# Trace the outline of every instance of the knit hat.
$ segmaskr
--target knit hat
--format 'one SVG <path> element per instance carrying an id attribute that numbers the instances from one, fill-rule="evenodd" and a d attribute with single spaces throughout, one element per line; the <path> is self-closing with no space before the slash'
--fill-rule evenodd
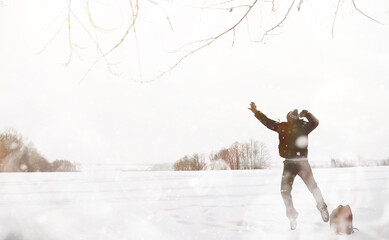
<path id="1" fill-rule="evenodd" d="M 287 121 L 289 122 L 294 121 L 299 119 L 299 114 L 297 109 L 296 109 L 292 111 L 290 111 L 287 115 Z"/>

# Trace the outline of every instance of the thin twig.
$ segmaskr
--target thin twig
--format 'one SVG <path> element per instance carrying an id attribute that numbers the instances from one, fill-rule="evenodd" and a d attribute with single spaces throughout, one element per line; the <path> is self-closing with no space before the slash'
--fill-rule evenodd
<path id="1" fill-rule="evenodd" d="M 98 26 L 95 24 L 90 10 L 89 0 L 84 1 L 85 8 L 88 16 L 89 21 L 93 28 L 98 30 L 102 32 L 108 32 L 120 29 L 118 28 L 106 29 Z"/>
<path id="2" fill-rule="evenodd" d="M 122 44 L 127 37 L 130 32 L 135 25 L 136 21 L 138 17 L 139 11 L 138 0 L 137 0 L 136 9 L 136 10 L 132 17 L 132 21 L 131 21 L 129 26 L 124 34 L 120 40 L 109 50 L 103 54 L 93 62 L 83 77 L 80 81 L 83 81 L 96 64 L 102 59 L 106 57 L 107 55 L 111 53 Z M 132 4 L 131 0 L 130 3 Z"/>
<path id="3" fill-rule="evenodd" d="M 72 0 L 69 0 L 68 3 L 68 9 L 67 20 L 66 18 L 68 25 L 68 42 L 70 50 L 70 51 L 69 55 L 68 60 L 65 64 L 66 67 L 70 64 L 74 49 L 72 45 L 72 34 L 71 17 L 70 19 L 71 13 L 71 4 Z"/>
<path id="4" fill-rule="evenodd" d="M 297 6 L 298 11 L 300 11 L 301 6 L 303 2 L 303 0 L 300 0 L 299 4 Z"/>
<path id="5" fill-rule="evenodd" d="M 45 44 L 41 50 L 36 53 L 36 55 L 38 55 L 45 51 L 48 46 L 58 35 L 60 33 L 66 22 L 66 18 L 65 18 L 60 27 L 50 40 Z"/>
<path id="6" fill-rule="evenodd" d="M 210 37 L 210 38 L 198 40 L 191 42 L 187 43 L 184 45 L 174 50 L 169 52 L 170 54 L 182 51 L 186 48 L 187 48 L 194 45 L 199 44 L 197 43 L 207 42 L 211 41 L 214 37 Z"/>
<path id="7" fill-rule="evenodd" d="M 227 11 L 231 12 L 233 9 L 244 8 L 248 8 L 251 6 L 247 4 L 236 5 L 234 6 L 228 6 L 230 5 L 225 6 L 225 4 L 235 2 L 235 0 L 230 0 L 224 2 L 212 4 L 210 5 L 197 6 L 182 4 L 176 3 L 177 5 L 185 7 L 194 9 L 207 10 L 218 10 Z M 205 2 L 204 3 L 205 5 Z"/>
<path id="8" fill-rule="evenodd" d="M 383 25 L 384 24 L 375 19 L 369 16 L 359 9 L 356 5 L 355 0 L 352 0 L 353 5 L 356 10 L 361 14 L 371 20 L 375 22 Z"/>
<path id="9" fill-rule="evenodd" d="M 339 8 L 341 1 L 342 0 L 338 0 L 337 6 L 336 8 L 334 17 L 332 25 L 332 36 L 334 39 L 334 33 L 335 23 L 337 16 Z"/>
<path id="10" fill-rule="evenodd" d="M 167 20 L 172 31 L 173 31 L 173 26 L 168 14 L 167 13 L 165 9 L 159 4 L 156 2 L 152 0 L 148 0 L 149 2 L 159 7 L 164 13 Z"/>
<path id="11" fill-rule="evenodd" d="M 43 29 L 46 30 L 53 28 L 52 27 L 60 16 L 68 9 L 68 7 L 64 7 L 64 9 L 60 11 L 49 25 L 46 25 L 48 26 Z"/>
<path id="12" fill-rule="evenodd" d="M 238 6 L 226 7 L 207 7 L 209 6 L 202 7 L 198 7 L 196 6 L 192 7 L 192 8 L 204 10 L 219 10 L 232 12 L 233 9 L 244 8 L 248 8 L 251 6 L 249 5 L 236 5 Z"/>
<path id="13" fill-rule="evenodd" d="M 81 22 L 78 18 L 78 17 L 73 14 L 73 16 L 84 30 L 88 35 L 90 39 L 94 42 L 96 47 L 100 54 L 103 54 L 103 52 L 102 50 L 99 42 L 98 39 L 93 38 L 93 36 L 91 34 Z M 110 66 L 113 64 L 110 64 L 105 56 L 103 58 L 106 64 L 108 69 L 112 74 L 117 75 L 119 75 L 113 71 Z"/>
<path id="14" fill-rule="evenodd" d="M 233 37 L 232 46 L 233 48 L 236 40 L 236 32 L 234 28 L 233 30 Z"/>
<path id="15" fill-rule="evenodd" d="M 143 83 L 143 79 L 142 68 L 140 57 L 140 52 L 139 43 L 136 30 L 136 26 L 134 25 L 133 29 L 136 46 L 136 49 L 138 65 L 138 69 L 139 73 L 140 83 Z M 131 1 L 130 2 L 132 14 L 134 16 L 135 14 L 134 7 Z M 136 4 L 135 9 L 136 7 L 137 11 L 139 10 L 138 1 L 139 0 L 136 0 Z"/>
<path id="16" fill-rule="evenodd" d="M 294 6 L 295 0 L 293 0 L 289 8 L 281 21 L 275 25 L 271 28 L 265 31 L 265 33 L 264 33 L 259 41 L 259 42 L 263 42 L 264 38 L 268 35 L 273 31 L 276 29 L 281 27 L 282 25 L 286 20 L 288 16 L 289 15 L 292 8 Z"/>

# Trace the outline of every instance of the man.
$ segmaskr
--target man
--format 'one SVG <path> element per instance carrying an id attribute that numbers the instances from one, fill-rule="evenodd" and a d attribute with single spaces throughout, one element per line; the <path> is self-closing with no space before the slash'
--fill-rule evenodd
<path id="1" fill-rule="evenodd" d="M 297 109 L 288 113 L 287 116 L 287 122 L 279 122 L 272 120 L 265 116 L 262 112 L 258 111 L 254 102 L 251 102 L 249 110 L 251 110 L 259 121 L 268 128 L 278 133 L 279 137 L 279 155 L 283 158 L 285 158 L 281 184 L 281 194 L 286 207 L 286 214 L 290 221 L 290 226 L 293 231 L 297 227 L 297 222 L 298 212 L 295 210 L 291 194 L 292 186 L 296 175 L 300 176 L 312 194 L 316 201 L 318 209 L 324 222 L 328 222 L 329 218 L 329 214 L 320 190 L 317 185 L 312 173 L 312 170 L 308 161 L 308 134 L 314 130 L 318 126 L 319 122 L 313 115 L 306 110 L 302 110 L 299 114 Z M 309 121 L 306 121 L 302 118 L 305 118 Z"/>

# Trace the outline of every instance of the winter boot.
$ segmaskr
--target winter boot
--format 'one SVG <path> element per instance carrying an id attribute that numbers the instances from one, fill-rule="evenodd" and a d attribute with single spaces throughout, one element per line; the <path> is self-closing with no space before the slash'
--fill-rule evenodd
<path id="1" fill-rule="evenodd" d="M 328 222 L 329 220 L 329 214 L 327 208 L 327 206 L 324 202 L 323 204 L 319 204 L 317 205 L 317 209 L 320 211 L 321 215 L 322 218 L 324 222 Z"/>
<path id="2" fill-rule="evenodd" d="M 290 226 L 291 230 L 295 230 L 297 226 L 297 221 L 294 217 L 294 219 L 292 218 L 288 220 L 290 220 Z"/>
<path id="3" fill-rule="evenodd" d="M 288 217 L 289 217 L 290 225 L 291 230 L 295 230 L 297 226 L 297 218 L 299 214 L 298 213 L 298 212 L 293 209 L 292 213 L 290 213 Z"/>

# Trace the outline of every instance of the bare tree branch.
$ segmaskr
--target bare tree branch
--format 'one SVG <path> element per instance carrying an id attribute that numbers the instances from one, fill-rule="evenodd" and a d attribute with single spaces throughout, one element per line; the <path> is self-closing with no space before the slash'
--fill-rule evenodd
<path id="1" fill-rule="evenodd" d="M 140 82 L 142 83 L 143 81 L 142 70 L 140 58 L 140 55 L 139 44 L 136 30 L 136 26 L 134 23 L 133 30 L 136 44 L 137 56 L 139 72 Z M 132 14 L 134 16 L 138 14 L 137 11 L 136 13 L 132 4 L 132 2 L 130 2 Z M 138 1 L 136 7 L 138 12 L 139 9 L 138 3 Z"/>
<path id="2" fill-rule="evenodd" d="M 200 7 L 194 6 L 191 8 L 195 8 L 203 10 L 219 10 L 232 12 L 234 9 L 243 8 L 248 8 L 251 6 L 246 4 L 247 5 L 240 5 L 229 7 L 214 7 L 204 6 Z"/>
<path id="3" fill-rule="evenodd" d="M 46 43 L 42 49 L 36 53 L 37 55 L 45 51 L 47 47 L 58 35 L 60 33 L 66 22 L 66 20 L 65 18 L 60 27 L 50 40 Z"/>
<path id="4" fill-rule="evenodd" d="M 153 79 L 152 80 L 146 82 L 152 82 L 160 78 L 171 71 L 179 65 L 187 58 L 195 53 L 208 46 L 209 46 L 217 40 L 225 35 L 230 32 L 235 30 L 237 26 L 239 26 L 241 22 L 245 19 L 253 8 L 258 2 L 258 0 L 254 0 L 254 1 L 251 5 L 250 4 L 248 9 L 243 15 L 236 23 L 226 30 L 213 37 L 193 42 L 186 45 L 184 46 L 189 46 L 198 43 L 206 42 L 205 43 L 199 46 L 188 53 L 182 57 L 174 64 L 169 68 L 158 75 Z"/>
<path id="5" fill-rule="evenodd" d="M 245 4 L 233 5 L 232 7 L 231 3 L 238 1 L 242 1 L 240 0 L 229 0 L 227 1 L 221 2 L 208 5 L 205 5 L 205 1 L 203 5 L 204 6 L 195 6 L 183 4 L 178 4 L 178 5 L 189 8 L 193 9 L 208 10 L 219 10 L 232 12 L 234 9 L 243 8 L 248 8 L 252 5 Z"/>
<path id="6" fill-rule="evenodd" d="M 74 17 L 77 21 L 79 24 L 87 34 L 92 41 L 94 42 L 96 47 L 99 52 L 99 53 L 103 55 L 103 52 L 101 48 L 100 43 L 96 35 L 96 40 L 91 34 L 81 22 L 77 17 L 77 16 L 74 15 Z M 113 74 L 115 75 L 119 75 L 113 71 L 111 67 L 112 64 L 109 63 L 106 57 L 107 56 L 103 56 L 103 58 L 109 71 Z"/>
<path id="7" fill-rule="evenodd" d="M 88 16 L 89 21 L 93 28 L 98 30 L 102 32 L 108 32 L 113 31 L 118 29 L 119 28 L 107 29 L 106 29 L 96 25 L 94 22 L 91 11 L 90 10 L 89 0 L 84 1 L 85 8 Z"/>
<path id="8" fill-rule="evenodd" d="M 301 6 L 303 2 L 303 0 L 300 0 L 300 1 L 297 7 L 298 11 L 300 11 Z"/>
<path id="9" fill-rule="evenodd" d="M 148 0 L 148 1 L 157 6 L 163 11 L 168 22 L 171 29 L 172 30 L 173 30 L 173 26 L 168 14 L 167 13 L 165 9 L 159 4 L 156 2 L 152 0 Z"/>
<path id="10" fill-rule="evenodd" d="M 264 38 L 268 35 L 273 31 L 278 28 L 282 27 L 282 25 L 286 20 L 288 16 L 289 15 L 292 8 L 294 6 L 295 0 L 293 0 L 289 8 L 285 14 L 282 20 L 271 28 L 265 31 L 265 32 L 262 36 L 262 37 L 259 42 L 263 42 Z"/>
<path id="11" fill-rule="evenodd" d="M 351 0 L 353 5 L 354 9 L 367 18 L 379 24 L 383 24 L 382 25 L 384 24 L 375 19 L 371 17 L 358 8 L 355 2 L 355 0 Z M 332 37 L 334 37 L 334 33 L 335 23 L 338 13 L 339 9 L 342 4 L 342 0 L 338 0 L 337 4 L 333 21 L 332 26 Z"/>
<path id="12" fill-rule="evenodd" d="M 236 31 L 237 30 L 233 29 L 233 35 L 232 48 L 234 46 L 236 39 Z"/>
<path id="13" fill-rule="evenodd" d="M 332 37 L 334 37 L 334 33 L 335 23 L 339 9 L 341 2 L 341 0 L 338 0 L 338 2 L 336 8 L 334 17 L 332 25 Z"/>
<path id="14" fill-rule="evenodd" d="M 208 9 L 229 10 L 230 12 L 235 8 L 243 7 L 247 7 L 248 9 L 243 16 L 236 24 L 229 28 L 225 31 L 213 37 L 192 42 L 185 45 L 179 48 L 174 51 L 175 52 L 200 44 L 199 46 L 190 51 L 185 55 L 171 67 L 167 70 L 158 75 L 157 77 L 150 81 L 151 82 L 162 77 L 164 75 L 172 70 L 180 64 L 184 60 L 188 57 L 200 50 L 210 45 L 218 39 L 228 33 L 232 31 L 233 33 L 233 37 L 232 46 L 234 46 L 235 42 L 236 27 L 240 24 L 243 19 L 247 17 L 252 8 L 256 5 L 258 1 L 254 1 L 251 5 L 241 5 L 233 7 L 214 7 L 219 6 L 225 3 L 230 3 L 235 1 L 232 0 L 231 0 L 205 7 L 199 7 L 202 9 Z M 290 14 L 293 7 L 295 3 L 295 0 L 292 0 L 291 4 L 281 20 L 276 24 L 265 32 L 262 36 L 259 42 L 263 42 L 266 36 L 267 36 L 275 30 L 282 27 L 285 22 Z M 334 27 L 339 8 L 341 4 L 341 0 L 338 0 L 332 27 L 332 34 L 334 37 Z M 354 8 L 359 12 L 370 19 L 378 23 L 381 23 L 376 20 L 370 17 L 360 10 L 356 5 L 354 0 L 352 0 Z M 300 0 L 297 7 L 299 12 L 304 0 Z M 272 11 L 275 12 L 275 0 L 271 0 L 272 6 Z"/>
<path id="15" fill-rule="evenodd" d="M 138 17 L 139 11 L 139 9 L 138 0 L 136 0 L 136 3 L 134 7 L 131 0 L 130 2 L 131 8 L 131 9 L 133 13 L 132 18 L 132 19 L 129 26 L 124 34 L 120 40 L 109 50 L 103 54 L 93 62 L 81 80 L 82 81 L 83 81 L 96 64 L 102 59 L 106 58 L 106 56 L 113 52 L 116 49 L 122 44 L 127 37 L 130 32 L 135 26 L 136 21 Z"/>
<path id="16" fill-rule="evenodd" d="M 371 20 L 375 22 L 383 25 L 384 24 L 375 19 L 369 16 L 359 9 L 356 5 L 355 0 L 352 0 L 353 5 L 356 10 L 361 14 Z"/>
<path id="17" fill-rule="evenodd" d="M 98 56 L 91 64 L 80 81 L 83 81 L 100 60 L 103 60 L 109 72 L 115 75 L 120 75 L 112 69 L 113 64 L 109 62 L 108 56 L 120 47 L 130 35 L 133 34 L 136 51 L 139 70 L 139 78 L 141 83 L 148 82 L 152 82 L 162 77 L 174 69 L 190 56 L 203 49 L 211 45 L 219 39 L 230 33 L 232 34 L 232 48 L 236 42 L 237 29 L 245 18 L 248 22 L 248 16 L 254 7 L 258 5 L 260 1 L 271 4 L 271 14 L 279 15 L 275 0 L 247 0 L 252 3 L 247 5 L 247 1 L 243 2 L 240 0 L 224 0 L 211 4 L 206 1 L 203 2 L 203 6 L 191 6 L 189 7 L 204 10 L 219 10 L 232 12 L 236 9 L 241 10 L 240 14 L 237 19 L 224 30 L 211 35 L 210 37 L 187 43 L 171 52 L 180 58 L 162 72 L 158 74 L 150 80 L 144 82 L 142 74 L 141 57 L 137 33 L 136 24 L 139 18 L 139 0 L 129 0 L 130 10 L 130 16 L 128 25 L 122 34 L 120 39 L 115 41 L 109 48 L 103 49 L 99 39 L 101 36 L 97 31 L 108 33 L 108 32 L 120 29 L 106 29 L 97 25 L 95 22 L 91 11 L 90 0 L 83 0 L 84 5 L 88 19 L 83 23 L 72 8 L 73 3 L 72 0 L 68 0 L 67 7 L 62 11 L 67 11 L 63 16 L 62 12 L 59 16 L 64 17 L 60 27 L 37 54 L 42 53 L 58 36 L 63 30 L 66 34 L 66 44 L 71 51 L 67 54 L 67 60 L 64 66 L 69 66 L 72 60 L 74 55 L 78 55 L 84 47 L 80 46 L 79 42 L 76 42 L 73 35 L 75 31 L 81 28 L 83 33 L 88 37 L 88 43 L 92 43 L 92 45 L 96 47 Z M 296 0 L 291 0 L 286 11 L 277 22 L 268 29 L 262 30 L 258 42 L 263 42 L 267 36 L 274 34 L 275 30 L 282 28 L 291 13 L 292 8 L 295 6 Z M 173 31 L 173 25 L 168 13 L 163 6 L 160 1 L 151 0 L 146 1 L 161 9 L 171 30 Z M 338 0 L 332 24 L 332 35 L 334 38 L 335 24 L 339 11 L 345 0 Z M 377 23 L 383 24 L 366 14 L 357 7 L 355 0 L 351 0 L 354 9 L 364 16 Z M 297 6 L 299 12 L 305 0 L 299 0 Z M 0 0 L 0 6 L 5 2 Z M 65 24 L 67 25 L 65 30 Z"/>
<path id="18" fill-rule="evenodd" d="M 70 51 L 69 55 L 68 60 L 65 64 L 66 67 L 70 64 L 74 49 L 73 47 L 72 40 L 72 34 L 71 17 L 70 19 L 71 13 L 71 4 L 72 0 L 69 0 L 68 3 L 68 10 L 67 17 L 66 22 L 67 20 L 68 36 L 68 42 L 70 50 Z"/>

